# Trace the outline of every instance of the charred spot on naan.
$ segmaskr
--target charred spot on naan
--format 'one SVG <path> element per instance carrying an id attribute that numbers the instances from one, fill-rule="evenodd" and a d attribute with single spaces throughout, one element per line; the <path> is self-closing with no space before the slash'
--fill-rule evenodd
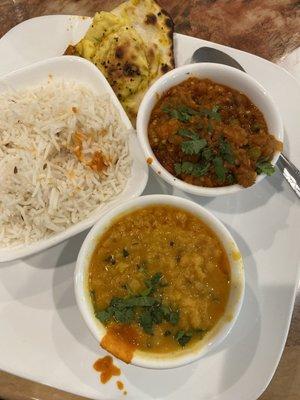
<path id="1" fill-rule="evenodd" d="M 155 25 L 157 21 L 157 18 L 155 14 L 151 13 L 149 14 L 147 14 L 144 22 L 146 23 L 144 24 L 150 24 Z"/>

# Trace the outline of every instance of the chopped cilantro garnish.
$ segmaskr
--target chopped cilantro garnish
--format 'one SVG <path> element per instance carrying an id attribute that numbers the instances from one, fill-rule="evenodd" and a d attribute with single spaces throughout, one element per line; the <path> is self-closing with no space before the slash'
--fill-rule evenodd
<path id="1" fill-rule="evenodd" d="M 197 154 L 207 145 L 207 141 L 204 139 L 198 139 L 196 140 L 192 140 L 186 141 L 181 143 L 181 148 L 183 152 L 190 155 Z"/>
<path id="2" fill-rule="evenodd" d="M 211 110 L 207 109 L 204 109 L 198 112 L 200 113 L 198 114 L 206 116 L 211 119 L 213 119 L 220 122 L 221 120 L 221 114 L 218 112 L 220 108 L 219 106 L 214 106 Z"/>
<path id="3" fill-rule="evenodd" d="M 198 111 L 184 105 L 181 106 L 177 106 L 176 108 L 171 108 L 167 106 L 163 107 L 162 110 L 173 118 L 175 118 L 182 122 L 188 122 L 192 115 L 193 116 L 199 115 L 200 116 L 206 116 L 211 119 L 213 119 L 217 121 L 221 121 L 221 114 L 218 112 L 220 107 L 218 106 L 214 106 L 211 110 L 207 109 L 202 109 Z"/>
<path id="4" fill-rule="evenodd" d="M 162 305 L 161 300 L 154 297 L 152 295 L 158 288 L 164 286 L 161 273 L 156 273 L 149 279 L 145 280 L 146 290 L 138 295 L 134 295 L 132 294 L 124 298 L 116 297 L 112 298 L 108 307 L 103 310 L 95 311 L 95 315 L 102 323 L 107 324 L 109 321 L 114 320 L 119 323 L 127 323 L 137 322 L 147 334 L 153 334 L 153 326 L 166 321 L 174 325 L 178 324 L 179 320 L 179 311 L 175 311 L 166 305 Z"/>
<path id="5" fill-rule="evenodd" d="M 193 170 L 192 175 L 196 177 L 200 177 L 206 175 L 209 169 L 210 165 L 211 164 L 208 163 L 204 164 L 196 164 Z"/>
<path id="6" fill-rule="evenodd" d="M 105 324 L 106 323 L 110 320 L 113 314 L 113 310 L 110 308 L 108 308 L 108 309 L 100 311 L 97 311 L 95 314 L 96 318 L 98 318 L 101 322 Z"/>
<path id="7" fill-rule="evenodd" d="M 183 347 L 191 340 L 192 336 L 193 335 L 191 331 L 188 331 L 186 332 L 182 330 L 181 330 L 176 333 L 175 338 L 182 347 Z"/>
<path id="8" fill-rule="evenodd" d="M 182 164 L 180 163 L 175 163 L 174 166 L 174 168 L 176 175 L 180 175 L 182 171 Z"/>
<path id="9" fill-rule="evenodd" d="M 172 325 L 176 325 L 179 321 L 179 311 L 171 311 L 169 315 L 169 321 Z"/>
<path id="10" fill-rule="evenodd" d="M 231 146 L 227 140 L 223 138 L 221 138 L 219 147 L 220 155 L 221 157 L 229 163 L 234 165 L 235 159 Z"/>
<path id="11" fill-rule="evenodd" d="M 213 128 L 211 124 L 209 122 L 206 128 L 208 133 L 209 133 L 213 132 Z"/>
<path id="12" fill-rule="evenodd" d="M 248 153 L 249 157 L 253 160 L 257 160 L 261 155 L 261 151 L 259 147 L 251 147 L 250 149 L 249 147 Z"/>
<path id="13" fill-rule="evenodd" d="M 189 121 L 190 117 L 193 115 L 197 114 L 197 111 L 194 110 L 188 107 L 183 105 L 184 106 L 179 106 L 176 108 L 164 107 L 163 110 L 164 112 L 169 114 L 172 118 L 175 118 L 182 122 L 186 122 Z"/>
<path id="14" fill-rule="evenodd" d="M 204 175 L 208 172 L 210 164 L 209 166 L 208 162 L 207 164 L 196 164 L 189 162 L 183 162 L 181 163 L 175 163 L 174 166 L 175 172 L 177 175 L 184 174 L 191 175 L 196 177 L 200 177 Z"/>
<path id="15" fill-rule="evenodd" d="M 149 296 L 149 294 L 151 294 L 160 286 L 162 286 L 162 280 L 161 282 L 162 274 L 160 273 L 156 273 L 149 279 L 145 280 L 145 284 L 147 287 L 142 293 L 143 296 Z"/>
<path id="16" fill-rule="evenodd" d="M 230 172 L 226 174 L 226 182 L 229 184 L 233 184 L 235 182 L 235 178 L 232 172 Z"/>
<path id="17" fill-rule="evenodd" d="M 180 173 L 187 174 L 192 174 L 195 164 L 194 164 L 191 162 L 181 162 L 183 163 L 179 164 L 177 164 L 177 170 L 179 170 L 179 165 L 180 165 Z"/>
<path id="18" fill-rule="evenodd" d="M 202 157 L 206 160 L 208 161 L 209 159 L 210 161 L 213 155 L 213 153 L 211 149 L 212 148 L 207 147 L 204 149 L 203 149 L 202 153 Z"/>
<path id="19" fill-rule="evenodd" d="M 251 131 L 256 133 L 260 131 L 261 127 L 258 123 L 255 123 L 251 125 Z"/>
<path id="20" fill-rule="evenodd" d="M 145 311 L 145 312 L 141 314 L 138 321 L 141 326 L 146 333 L 151 335 L 152 333 L 153 335 L 153 319 L 150 311 L 148 310 Z"/>
<path id="21" fill-rule="evenodd" d="M 259 174 L 263 173 L 269 176 L 273 174 L 275 171 L 275 169 L 273 165 L 268 161 L 261 161 L 256 163 L 256 172 Z"/>
<path id="22" fill-rule="evenodd" d="M 180 137 L 184 137 L 194 140 L 199 140 L 199 136 L 194 132 L 192 130 L 184 129 L 183 128 L 178 130 L 177 135 L 182 136 Z"/>
<path id="23" fill-rule="evenodd" d="M 225 179 L 226 173 L 227 171 L 223 164 L 222 158 L 220 157 L 215 157 L 213 160 L 214 167 L 215 171 L 216 174 L 218 179 L 223 182 Z"/>

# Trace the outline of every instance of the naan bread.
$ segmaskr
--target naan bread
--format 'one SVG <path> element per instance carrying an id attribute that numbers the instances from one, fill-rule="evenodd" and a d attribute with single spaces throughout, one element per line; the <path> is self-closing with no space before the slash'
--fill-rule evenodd
<path id="1" fill-rule="evenodd" d="M 65 53 L 78 55 L 91 61 L 99 68 L 108 80 L 122 104 L 134 125 L 139 105 L 146 90 L 156 79 L 174 67 L 173 44 L 173 22 L 166 12 L 153 0 L 128 0 L 110 12 L 100 12 L 95 14 L 93 21 L 84 38 L 75 46 L 69 46 Z"/>

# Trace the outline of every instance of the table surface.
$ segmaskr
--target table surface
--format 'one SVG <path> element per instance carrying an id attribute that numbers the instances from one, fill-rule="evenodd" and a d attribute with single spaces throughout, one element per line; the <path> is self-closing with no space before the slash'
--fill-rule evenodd
<path id="1" fill-rule="evenodd" d="M 241 49 L 260 56 L 275 62 L 281 59 L 300 46 L 300 4 L 298 0 L 159 0 L 160 4 L 170 13 L 174 20 L 176 31 L 182 33 Z M 109 10 L 122 2 L 118 0 L 0 0 L 0 37 L 17 24 L 29 18 L 50 14 L 68 14 L 92 16 L 98 10 Z M 299 400 L 300 383 L 300 292 L 298 291 L 290 329 L 285 348 L 280 363 L 270 384 L 259 400 Z M 79 400 L 84 398 L 73 395 L 0 371 L 0 398 L 4 400 L 36 400 Z"/>

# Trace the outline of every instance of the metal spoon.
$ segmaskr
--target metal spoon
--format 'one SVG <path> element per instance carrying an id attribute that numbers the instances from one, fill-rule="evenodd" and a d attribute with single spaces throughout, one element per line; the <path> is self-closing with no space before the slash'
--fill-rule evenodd
<path id="1" fill-rule="evenodd" d="M 244 69 L 237 61 L 227 54 L 219 50 L 213 48 L 207 47 L 201 47 L 194 52 L 191 61 L 195 63 L 209 62 L 223 64 L 233 67 L 242 71 L 246 72 Z M 293 163 L 290 162 L 284 154 L 280 154 L 277 164 L 279 169 L 288 183 L 294 191 L 300 199 L 300 172 Z"/>

